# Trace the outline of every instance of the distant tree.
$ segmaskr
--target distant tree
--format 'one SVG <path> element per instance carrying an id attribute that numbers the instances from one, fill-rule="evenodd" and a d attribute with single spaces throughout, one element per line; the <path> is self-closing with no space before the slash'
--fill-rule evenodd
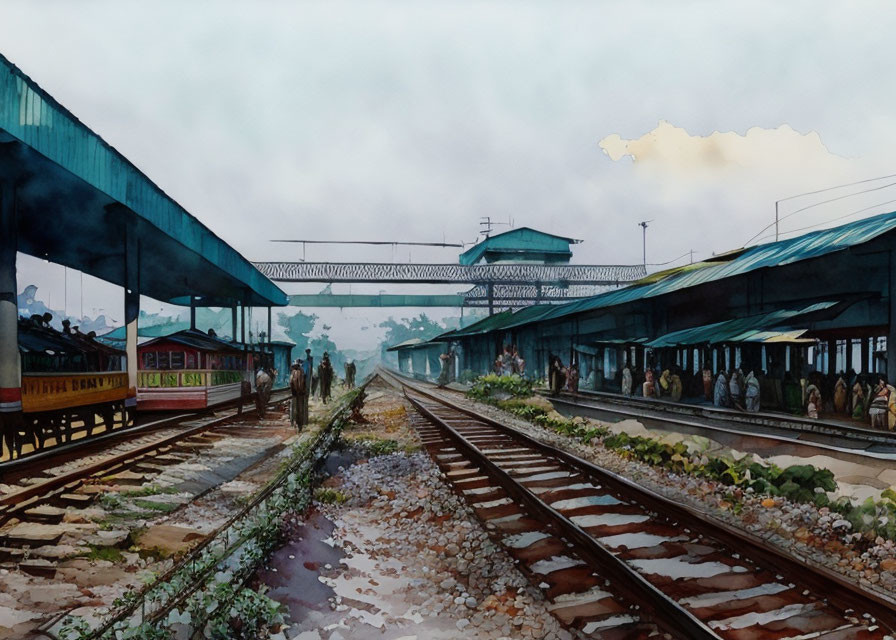
<path id="1" fill-rule="evenodd" d="M 278 315 L 278 326 L 283 328 L 288 338 L 297 345 L 293 352 L 299 357 L 304 357 L 304 352 L 310 343 L 310 339 L 309 335 L 314 328 L 315 324 L 318 319 L 316 315 L 299 312 L 293 315 L 289 315 L 282 313 Z M 320 356 L 316 352 L 315 356 Z"/>
<path id="2" fill-rule="evenodd" d="M 387 330 L 382 343 L 383 350 L 396 344 L 415 338 L 427 340 L 445 332 L 447 328 L 438 322 L 429 318 L 425 313 L 409 319 L 405 317 L 398 321 L 391 317 L 377 326 Z"/>

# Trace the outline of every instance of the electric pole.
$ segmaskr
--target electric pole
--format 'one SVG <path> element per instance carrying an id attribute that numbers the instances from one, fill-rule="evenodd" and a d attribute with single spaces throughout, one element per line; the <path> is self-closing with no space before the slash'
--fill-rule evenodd
<path id="1" fill-rule="evenodd" d="M 646 230 L 649 224 L 653 220 L 643 221 L 637 224 L 642 227 L 642 234 L 643 256 L 643 263 L 646 271 L 647 262 L 646 261 Z"/>

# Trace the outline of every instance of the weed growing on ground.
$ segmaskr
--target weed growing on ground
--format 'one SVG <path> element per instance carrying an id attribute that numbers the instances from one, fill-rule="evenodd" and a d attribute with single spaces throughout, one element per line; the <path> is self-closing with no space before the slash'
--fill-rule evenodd
<path id="1" fill-rule="evenodd" d="M 314 491 L 314 500 L 321 503 L 330 504 L 335 504 L 340 505 L 344 504 L 349 500 L 350 496 L 340 490 L 326 487 L 317 487 Z"/>

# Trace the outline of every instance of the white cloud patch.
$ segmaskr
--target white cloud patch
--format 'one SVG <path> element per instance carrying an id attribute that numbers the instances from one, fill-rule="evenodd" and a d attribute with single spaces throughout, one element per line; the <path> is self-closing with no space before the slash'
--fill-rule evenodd
<path id="1" fill-rule="evenodd" d="M 748 129 L 744 135 L 732 131 L 724 132 L 717 131 L 705 136 L 691 134 L 685 129 L 662 120 L 656 128 L 637 139 L 625 139 L 617 134 L 608 135 L 599 142 L 600 149 L 615 162 L 627 157 L 635 164 L 659 170 L 683 172 L 741 169 L 775 172 L 782 170 L 841 172 L 846 169 L 850 161 L 829 151 L 817 132 L 800 133 L 786 124 L 773 129 L 755 127 Z"/>

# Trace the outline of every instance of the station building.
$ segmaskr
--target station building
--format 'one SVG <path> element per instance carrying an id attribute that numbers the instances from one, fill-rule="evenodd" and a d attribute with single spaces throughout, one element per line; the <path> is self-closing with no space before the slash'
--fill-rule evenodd
<path id="1" fill-rule="evenodd" d="M 545 378 L 550 355 L 558 355 L 564 363 L 576 362 L 583 388 L 619 391 L 620 370 L 627 364 L 636 370 L 678 367 L 684 375 L 696 375 L 707 363 L 713 372 L 737 367 L 764 371 L 763 404 L 785 408 L 785 390 L 815 372 L 830 377 L 840 372 L 882 375 L 896 383 L 896 338 L 893 334 L 896 300 L 893 295 L 896 270 L 896 216 L 893 212 L 788 239 L 734 250 L 697 263 L 655 273 L 630 286 L 566 304 L 540 305 L 499 313 L 463 329 L 443 334 L 426 343 L 395 346 L 408 372 L 417 372 L 415 353 L 453 348 L 457 355 L 457 372 L 488 373 L 503 345 L 515 345 L 527 362 L 527 375 Z"/>

